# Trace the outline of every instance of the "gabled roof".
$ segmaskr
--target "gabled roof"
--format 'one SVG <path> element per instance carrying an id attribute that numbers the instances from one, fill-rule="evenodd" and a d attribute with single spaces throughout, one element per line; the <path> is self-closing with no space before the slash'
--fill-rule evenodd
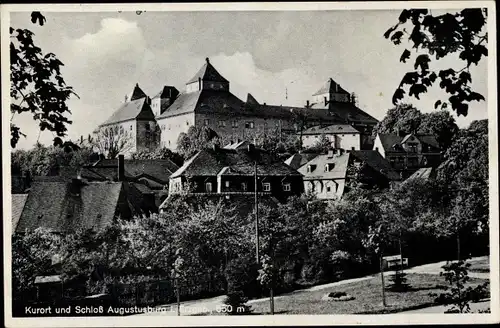
<path id="1" fill-rule="evenodd" d="M 186 84 L 191 84 L 189 83 L 197 82 L 200 78 L 202 81 L 223 82 L 228 83 L 229 81 L 224 78 L 210 63 L 208 58 L 206 58 L 206 62 L 200 69 Z"/>
<path id="2" fill-rule="evenodd" d="M 301 167 L 301 166 L 305 164 L 313 158 L 317 156 L 319 154 L 307 153 L 298 153 L 294 154 L 283 162 L 294 169 L 297 169 Z"/>
<path id="3" fill-rule="evenodd" d="M 132 92 L 130 96 L 130 97 L 129 101 L 138 100 L 136 99 L 146 98 L 147 96 L 139 86 L 138 83 L 137 83 Z"/>
<path id="4" fill-rule="evenodd" d="M 416 136 L 421 142 L 426 144 L 434 148 L 439 149 L 440 149 L 440 146 L 435 136 L 433 135 L 427 134 L 423 135 L 425 134 L 420 135 L 420 134 Z"/>
<path id="5" fill-rule="evenodd" d="M 392 181 L 397 181 L 401 179 L 398 173 L 394 171 L 389 162 L 385 158 L 381 156 L 379 152 L 374 150 L 353 150 L 349 153 L 359 160 L 364 162 L 370 167 L 376 171 L 379 172 Z"/>
<path id="6" fill-rule="evenodd" d="M 396 134 L 383 134 L 379 133 L 378 136 L 385 151 L 396 151 L 398 150 L 392 147 L 397 144 L 400 144 L 403 139 L 403 137 Z M 405 151 L 402 148 L 401 151 Z"/>
<path id="7" fill-rule="evenodd" d="M 344 153 L 340 155 L 334 154 L 333 153 L 333 157 L 327 154 L 322 154 L 315 157 L 299 168 L 298 172 L 302 174 L 305 180 L 314 179 L 344 179 L 346 178 L 348 163 L 349 165 L 349 153 Z M 329 170 L 325 172 L 325 168 L 326 164 L 329 164 Z M 308 167 L 311 167 L 311 171 L 308 173 Z"/>
<path id="8" fill-rule="evenodd" d="M 108 118 L 105 122 L 100 125 L 101 126 L 109 125 L 134 119 L 141 120 L 154 120 L 154 115 L 148 103 L 146 98 L 142 98 L 134 100 L 125 103 Z"/>
<path id="9" fill-rule="evenodd" d="M 12 194 L 12 232 L 14 232 L 15 231 L 17 226 L 23 210 L 28 196 L 28 194 Z"/>
<path id="10" fill-rule="evenodd" d="M 302 132 L 303 135 L 310 135 L 331 134 L 337 134 L 354 133 L 358 133 L 359 135 L 359 131 L 355 129 L 355 128 L 348 124 L 333 124 L 335 125 L 330 125 L 325 127 L 317 126 L 311 127 L 307 129 Z"/>
<path id="11" fill-rule="evenodd" d="M 244 141 L 240 141 L 233 143 L 229 144 L 225 146 L 224 145 L 224 149 L 243 149 L 247 148 L 250 143 L 249 141 L 243 140 Z"/>
<path id="12" fill-rule="evenodd" d="M 173 98 L 175 99 L 179 93 L 179 91 L 173 86 L 164 86 L 162 90 L 151 99 L 160 98 Z"/>
<path id="13" fill-rule="evenodd" d="M 169 159 L 125 159 L 124 162 L 125 177 L 132 178 L 138 177 L 144 174 L 156 180 L 164 183 L 168 183 L 168 180 L 171 174 L 176 171 L 179 167 Z M 88 171 L 84 172 L 89 175 L 87 172 L 97 173 L 96 178 L 103 177 L 109 180 L 116 180 L 118 176 L 118 159 L 104 159 L 97 162 L 91 166 L 85 167 Z"/>
<path id="14" fill-rule="evenodd" d="M 330 111 L 331 115 L 335 115 L 339 118 L 345 122 L 358 122 L 360 123 L 375 124 L 379 121 L 358 107 L 354 104 L 350 102 L 335 102 L 326 105 L 326 106 L 322 103 L 317 103 L 312 105 L 311 109 L 324 109 Z"/>
<path id="15" fill-rule="evenodd" d="M 430 167 L 426 168 L 421 168 L 419 169 L 404 181 L 408 181 L 414 179 L 422 179 L 426 180 L 433 179 L 435 178 L 437 174 L 437 170 L 435 168 Z"/>
<path id="16" fill-rule="evenodd" d="M 313 94 L 313 96 L 318 95 L 336 93 L 341 93 L 350 95 L 351 94 L 344 89 L 337 83 L 331 78 L 317 91 L 317 92 Z"/>
<path id="17" fill-rule="evenodd" d="M 250 151 L 246 149 L 227 149 L 223 148 L 211 149 L 206 148 L 200 151 L 190 159 L 178 170 L 172 174 L 171 178 L 182 176 L 216 176 L 224 169 L 224 175 L 254 175 L 254 162 L 257 162 L 257 174 L 265 176 L 276 176 L 299 175 L 299 173 L 282 162 L 271 154 L 261 149 L 254 149 Z"/>
<path id="18" fill-rule="evenodd" d="M 249 105 L 259 105 L 259 103 L 249 92 L 247 95 L 247 99 L 246 103 Z"/>
<path id="19" fill-rule="evenodd" d="M 43 227 L 58 232 L 62 232 L 73 231 L 79 228 L 95 228 L 99 229 L 112 222 L 116 214 L 119 213 L 120 204 L 119 200 L 121 195 L 122 187 L 122 182 L 96 182 L 84 183 L 79 189 L 79 196 L 71 193 L 71 182 L 54 179 L 54 181 L 35 181 L 32 186 L 28 195 L 25 206 L 16 228 L 17 232 L 31 231 L 39 227 Z"/>

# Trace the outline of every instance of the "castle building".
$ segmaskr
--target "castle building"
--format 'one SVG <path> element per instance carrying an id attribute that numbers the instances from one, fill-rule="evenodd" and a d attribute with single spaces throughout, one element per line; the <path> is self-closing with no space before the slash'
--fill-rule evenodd
<path id="1" fill-rule="evenodd" d="M 177 149 L 177 141 L 181 133 L 187 133 L 190 127 L 195 126 L 207 126 L 219 135 L 235 140 L 252 140 L 256 136 L 269 133 L 295 133 L 300 129 L 306 129 L 312 126 L 329 126 L 333 124 L 352 124 L 361 135 L 361 148 L 363 146 L 377 120 L 356 107 L 350 94 L 335 83 L 332 79 L 313 96 L 315 100 L 322 103 L 307 104 L 303 107 L 277 106 L 259 102 L 249 93 L 245 102 L 231 93 L 229 81 L 222 76 L 206 57 L 206 62 L 192 78 L 186 83 L 184 92 L 179 92 L 174 86 L 166 86 L 155 96 L 151 99 L 136 85 L 130 97 L 110 118 L 100 125 L 99 129 L 111 129 L 114 135 L 127 132 L 132 142 L 132 146 L 125 154 L 145 149 L 153 149 L 159 147 L 165 147 L 173 150 Z"/>

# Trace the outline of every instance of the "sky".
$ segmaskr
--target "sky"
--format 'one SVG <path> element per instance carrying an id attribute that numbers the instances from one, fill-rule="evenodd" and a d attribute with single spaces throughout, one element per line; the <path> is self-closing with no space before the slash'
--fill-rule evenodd
<path id="1" fill-rule="evenodd" d="M 205 62 L 206 57 L 223 76 L 230 81 L 230 91 L 244 101 L 250 92 L 259 102 L 278 105 L 302 106 L 331 77 L 347 91 L 357 93 L 360 108 L 380 120 L 392 106 L 392 96 L 405 72 L 413 70 L 413 62 L 400 63 L 399 59 L 405 45 L 396 46 L 383 37 L 384 32 L 397 22 L 400 10 L 325 10 L 319 11 L 159 12 L 147 11 L 138 16 L 135 12 L 43 12 L 47 20 L 44 26 L 32 25 L 29 12 L 11 13 L 11 27 L 27 28 L 35 32 L 34 41 L 45 53 L 52 52 L 65 64 L 62 73 L 68 85 L 72 86 L 79 97 L 68 101 L 73 123 L 68 129 L 68 137 L 74 139 L 88 135 L 123 103 L 125 96 L 131 92 L 136 83 L 152 98 L 165 85 L 173 85 L 183 93 L 186 83 Z M 15 115 L 13 120 L 28 137 L 20 139 L 18 148 L 29 148 L 38 140 L 43 143 L 50 143 L 54 136 L 49 132 L 39 133 L 37 125 L 29 114 Z M 423 112 L 434 111 L 434 101 L 445 95 L 437 85 L 420 99 L 404 99 Z M 471 67 L 473 89 L 487 97 L 487 62 Z M 487 102 L 470 104 L 468 117 L 457 117 L 457 124 L 464 128 L 473 120 L 487 118 Z M 452 68 L 461 69 L 464 63 L 456 58 L 449 57 L 430 63 L 432 69 Z"/>

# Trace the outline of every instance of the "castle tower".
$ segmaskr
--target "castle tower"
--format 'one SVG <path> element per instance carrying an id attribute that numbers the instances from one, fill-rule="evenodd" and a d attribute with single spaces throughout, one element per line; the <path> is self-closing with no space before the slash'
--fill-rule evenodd
<path id="1" fill-rule="evenodd" d="M 195 75 L 186 84 L 186 92 L 188 93 L 195 92 L 203 90 L 208 90 L 229 91 L 229 81 L 224 78 L 213 66 L 210 62 L 208 57 L 206 58 L 206 62 Z"/>

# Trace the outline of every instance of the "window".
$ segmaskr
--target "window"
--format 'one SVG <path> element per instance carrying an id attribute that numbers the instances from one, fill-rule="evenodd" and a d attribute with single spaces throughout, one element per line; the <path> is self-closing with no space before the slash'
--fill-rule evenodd
<path id="1" fill-rule="evenodd" d="M 377 148 L 376 146 L 375 149 L 378 153 L 379 149 L 378 146 Z"/>
<path id="2" fill-rule="evenodd" d="M 249 129 L 253 129 L 254 127 L 254 122 L 246 122 L 245 124 L 245 128 Z"/>
<path id="3" fill-rule="evenodd" d="M 324 170 L 325 172 L 329 172 L 329 164 L 326 164 Z"/>
<path id="4" fill-rule="evenodd" d="M 233 122 L 232 120 L 232 126 L 233 128 L 237 128 L 238 126 L 238 121 L 234 120 Z"/>
<path id="5" fill-rule="evenodd" d="M 241 190 L 243 191 L 247 191 L 247 183 L 243 182 L 242 184 L 241 182 Z"/>
<path id="6" fill-rule="evenodd" d="M 331 192 L 331 186 L 327 186 L 326 188 L 326 192 Z"/>
<path id="7" fill-rule="evenodd" d="M 186 125 L 189 126 L 189 121 L 186 121 Z"/>
<path id="8" fill-rule="evenodd" d="M 268 183 L 263 183 L 263 191 L 268 192 L 271 190 L 271 186 L 270 183 L 266 182 Z"/>
<path id="9" fill-rule="evenodd" d="M 130 125 L 130 130 L 133 130 L 133 125 Z"/>
<path id="10" fill-rule="evenodd" d="M 211 191 L 212 193 L 212 183 L 209 182 L 205 184 L 205 188 L 206 192 L 210 193 Z"/>
<path id="11" fill-rule="evenodd" d="M 150 129 L 150 124 L 148 123 L 146 123 L 145 126 L 146 131 L 149 131 Z"/>
<path id="12" fill-rule="evenodd" d="M 207 126 L 208 126 L 210 121 L 208 120 L 210 119 L 205 119 L 204 121 L 204 125 Z"/>
<path id="13" fill-rule="evenodd" d="M 226 126 L 226 122 L 223 120 L 221 121 L 219 121 L 219 127 L 225 127 Z"/>
<path id="14" fill-rule="evenodd" d="M 171 141 L 169 139 L 168 143 L 169 147 L 171 145 Z"/>
<path id="15" fill-rule="evenodd" d="M 291 191 L 291 187 L 290 183 L 287 183 L 283 185 L 283 190 L 286 191 Z"/>
<path id="16" fill-rule="evenodd" d="M 168 130 L 171 130 L 171 125 L 169 123 L 168 128 Z"/>
<path id="17" fill-rule="evenodd" d="M 230 181 L 225 181 L 225 187 L 228 188 L 230 187 Z"/>

